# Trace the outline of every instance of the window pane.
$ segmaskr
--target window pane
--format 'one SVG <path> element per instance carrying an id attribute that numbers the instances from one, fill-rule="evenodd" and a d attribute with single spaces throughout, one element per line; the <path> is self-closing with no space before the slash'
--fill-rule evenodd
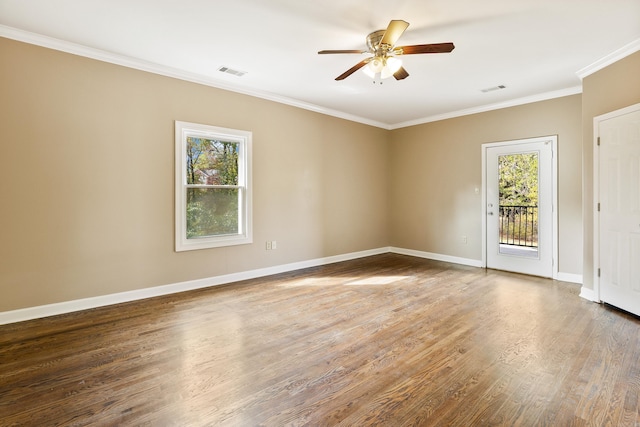
<path id="1" fill-rule="evenodd" d="M 538 257 L 538 153 L 526 153 L 521 154 L 503 155 L 498 157 L 499 177 L 499 229 L 500 253 L 528 257 Z"/>
<path id="2" fill-rule="evenodd" d="M 238 185 L 238 165 L 239 143 L 194 137 L 187 137 L 186 170 L 187 175 L 186 180 L 187 184 L 222 185 Z"/>
<path id="3" fill-rule="evenodd" d="M 187 238 L 190 239 L 211 236 L 238 234 L 239 232 L 238 217 L 239 197 L 239 189 L 201 188 L 189 188 L 187 191 Z"/>

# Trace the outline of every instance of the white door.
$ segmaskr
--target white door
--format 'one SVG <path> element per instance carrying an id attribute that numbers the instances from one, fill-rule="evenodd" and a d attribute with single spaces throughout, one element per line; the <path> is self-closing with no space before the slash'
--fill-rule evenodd
<path id="1" fill-rule="evenodd" d="M 599 221 L 599 265 L 600 271 L 599 288 L 601 300 L 640 316 L 640 104 L 635 108 L 625 109 L 625 113 L 598 122 L 598 134 L 601 143 L 597 149 L 598 183 L 596 199 L 600 204 Z"/>
<path id="2" fill-rule="evenodd" d="M 555 172 L 553 156 L 557 138 L 554 136 L 501 143 L 483 145 L 485 162 L 485 193 L 486 267 L 545 277 L 553 277 L 553 264 L 554 246 L 553 231 L 554 225 L 553 214 Z M 537 180 L 538 192 L 537 203 L 528 203 L 521 207 L 500 200 L 499 185 L 501 174 L 505 174 L 505 165 L 510 163 L 504 161 L 519 155 L 526 156 L 531 161 L 537 162 Z"/>

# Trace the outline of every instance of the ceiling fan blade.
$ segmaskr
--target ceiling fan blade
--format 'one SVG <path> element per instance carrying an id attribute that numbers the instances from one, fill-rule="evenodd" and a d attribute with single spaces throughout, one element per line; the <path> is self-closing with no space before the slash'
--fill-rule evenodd
<path id="1" fill-rule="evenodd" d="M 409 73 L 403 68 L 405 67 L 400 67 L 393 75 L 396 80 L 402 80 L 409 76 Z"/>
<path id="2" fill-rule="evenodd" d="M 400 46 L 394 49 L 394 54 L 399 55 L 415 54 L 438 53 L 448 53 L 452 51 L 455 47 L 453 43 L 449 42 L 450 43 L 446 43 L 428 44 L 418 45 Z"/>
<path id="3" fill-rule="evenodd" d="M 366 60 L 361 61 L 357 64 L 336 78 L 334 79 L 338 81 L 345 79 L 355 72 L 364 66 L 369 62 L 369 59 L 364 59 Z"/>
<path id="4" fill-rule="evenodd" d="M 391 20 L 379 44 L 386 44 L 390 46 L 394 46 L 397 41 L 407 28 L 410 24 L 408 22 L 401 20 Z"/>
<path id="5" fill-rule="evenodd" d="M 322 50 L 317 53 L 319 54 L 360 54 L 365 53 L 368 51 L 362 50 Z"/>

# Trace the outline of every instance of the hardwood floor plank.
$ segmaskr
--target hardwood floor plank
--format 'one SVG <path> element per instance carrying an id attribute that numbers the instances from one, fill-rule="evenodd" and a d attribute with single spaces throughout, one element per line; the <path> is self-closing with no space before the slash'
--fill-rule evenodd
<path id="1" fill-rule="evenodd" d="M 386 425 L 390 426 L 525 425 L 601 425 L 640 426 L 640 321 L 636 317 L 580 299 L 577 285 L 391 254 L 387 254 L 232 284 L 0 327 L 0 419 L 3 425 L 172 425 L 181 426 Z"/>

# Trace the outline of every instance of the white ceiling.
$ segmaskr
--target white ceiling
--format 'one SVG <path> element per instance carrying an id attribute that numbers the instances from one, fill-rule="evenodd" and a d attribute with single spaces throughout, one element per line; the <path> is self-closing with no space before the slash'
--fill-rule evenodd
<path id="1" fill-rule="evenodd" d="M 251 94 L 387 128 L 392 128 L 509 104 L 579 92 L 581 82 L 576 72 L 630 44 L 635 46 L 640 38 L 640 0 L 308 0 L 0 0 L 0 35 L 29 40 L 24 34 L 34 33 L 102 51 L 112 58 L 134 58 L 211 85 Z M 385 28 L 391 19 L 404 19 L 411 24 L 399 41 L 399 45 L 454 42 L 456 47 L 452 53 L 403 56 L 403 65 L 411 75 L 403 81 L 388 79 L 378 85 L 360 71 L 340 82 L 333 79 L 365 57 L 361 55 L 317 55 L 321 49 L 365 49 L 365 36 L 372 31 Z M 248 72 L 242 78 L 216 71 L 222 66 Z M 485 93 L 481 90 L 504 84 L 507 89 Z"/>

